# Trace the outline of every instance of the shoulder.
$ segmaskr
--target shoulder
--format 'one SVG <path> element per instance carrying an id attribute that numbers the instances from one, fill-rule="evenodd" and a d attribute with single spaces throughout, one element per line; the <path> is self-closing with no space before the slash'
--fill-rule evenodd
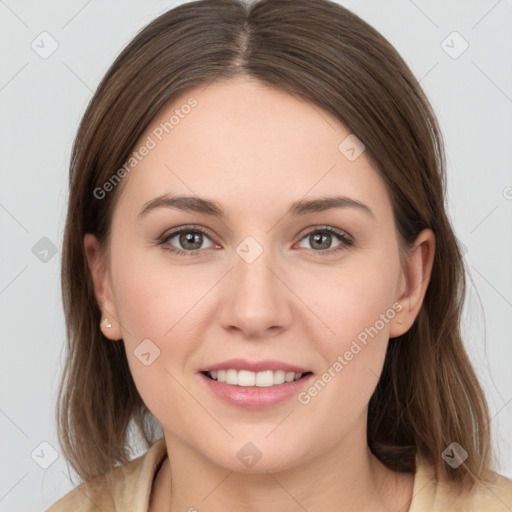
<path id="1" fill-rule="evenodd" d="M 413 493 L 413 498 L 409 512 L 510 512 L 512 508 L 512 480 L 498 473 L 492 473 L 490 481 L 480 481 L 476 483 L 471 491 L 458 494 L 449 484 L 437 482 L 433 468 L 424 462 L 417 460 L 417 468 Z"/>
<path id="2" fill-rule="evenodd" d="M 117 467 L 105 474 L 97 477 L 87 482 L 82 483 L 61 498 L 45 512 L 95 512 L 99 509 L 103 512 L 113 512 L 117 510 L 130 510 L 130 512 L 146 512 L 148 505 L 153 480 L 156 470 L 167 454 L 164 437 L 153 444 L 145 453 L 122 466 Z"/>
<path id="3" fill-rule="evenodd" d="M 482 510 L 488 512 L 510 512 L 512 509 L 512 480 L 500 474 L 493 473 L 492 478 L 492 482 L 478 482 L 472 492 L 467 496 L 468 510 L 473 510 L 477 511 Z"/>

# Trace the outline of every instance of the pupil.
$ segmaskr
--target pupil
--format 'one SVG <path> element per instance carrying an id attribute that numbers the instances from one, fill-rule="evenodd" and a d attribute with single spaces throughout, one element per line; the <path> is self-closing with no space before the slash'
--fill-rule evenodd
<path id="1" fill-rule="evenodd" d="M 331 235 L 327 233 L 321 234 L 323 233 L 318 233 L 313 235 L 313 240 L 315 241 L 311 244 L 313 248 L 324 249 L 328 249 L 330 245 L 331 239 Z M 319 243 L 320 247 L 315 247 L 315 246 L 318 242 Z M 323 245 L 322 242 L 322 238 L 323 240 Z"/>
<path id="2" fill-rule="evenodd" d="M 202 242 L 201 237 L 203 236 L 199 233 L 192 233 L 182 233 L 180 237 L 180 243 L 184 248 L 191 249 L 200 249 Z M 189 243 L 195 245 L 192 247 L 186 245 Z"/>

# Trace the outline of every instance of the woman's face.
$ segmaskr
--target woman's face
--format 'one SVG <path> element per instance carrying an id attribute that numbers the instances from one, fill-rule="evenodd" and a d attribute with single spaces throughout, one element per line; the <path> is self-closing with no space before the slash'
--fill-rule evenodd
<path id="1" fill-rule="evenodd" d="M 140 159 L 121 184 L 122 191 L 113 215 L 107 273 L 93 270 L 98 298 L 114 327 L 104 331 L 112 338 L 123 338 L 131 372 L 144 402 L 162 424 L 167 442 L 195 457 L 234 471 L 278 471 L 321 456 L 344 456 L 366 439 L 367 406 L 381 372 L 389 337 L 403 333 L 413 321 L 402 308 L 407 281 L 401 268 L 391 203 L 384 184 L 357 140 L 332 116 L 314 105 L 254 81 L 236 79 L 189 91 L 162 111 L 136 146 Z M 95 238 L 88 235 L 85 242 L 89 257 L 95 252 Z"/>

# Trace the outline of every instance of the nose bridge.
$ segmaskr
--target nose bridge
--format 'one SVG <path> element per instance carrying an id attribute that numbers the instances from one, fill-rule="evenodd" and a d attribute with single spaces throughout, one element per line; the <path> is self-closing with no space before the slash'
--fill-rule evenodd
<path id="1" fill-rule="evenodd" d="M 270 270 L 273 266 L 271 251 L 265 250 L 253 260 L 248 260 L 239 254 L 234 259 L 234 273 L 235 285 L 245 297 L 249 298 L 253 296 L 256 297 L 267 294 L 273 298 L 275 290 L 274 276 Z M 252 256 L 251 250 L 246 254 Z"/>
<path id="2" fill-rule="evenodd" d="M 266 304 L 270 305 L 273 300 L 277 298 L 276 282 L 275 277 L 269 268 L 275 267 L 275 259 L 272 250 L 267 242 L 266 247 L 261 244 L 253 237 L 248 237 L 237 246 L 234 258 L 234 285 L 238 292 L 237 297 L 248 305 L 252 303 L 254 306 L 259 308 Z"/>
<path id="3" fill-rule="evenodd" d="M 229 291 L 223 304 L 222 320 L 225 327 L 230 328 L 235 327 L 245 332 L 246 336 L 261 336 L 269 328 L 283 327 L 290 321 L 291 315 L 285 287 L 275 275 L 277 264 L 271 247 L 266 247 L 253 237 L 246 237 L 235 249 L 233 256 L 233 269 L 229 283 Z"/>

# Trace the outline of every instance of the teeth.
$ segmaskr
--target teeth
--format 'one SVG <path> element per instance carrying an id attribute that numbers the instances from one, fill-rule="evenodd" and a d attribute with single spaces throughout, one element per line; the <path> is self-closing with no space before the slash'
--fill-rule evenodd
<path id="1" fill-rule="evenodd" d="M 258 372 L 256 375 L 256 386 L 259 387 L 269 387 L 274 385 L 274 377 L 273 372 L 269 370 L 270 371 L 266 371 Z"/>
<path id="2" fill-rule="evenodd" d="M 232 385 L 244 387 L 256 386 L 257 387 L 268 387 L 298 380 L 302 377 L 303 373 L 286 372 L 282 370 L 273 371 L 269 370 L 259 372 L 255 372 L 244 370 L 229 369 L 227 370 L 219 370 L 208 372 L 208 375 L 214 380 Z"/>
<path id="3" fill-rule="evenodd" d="M 238 373 L 237 379 L 234 383 L 235 385 L 246 386 L 255 386 L 256 384 L 256 374 L 253 372 L 244 370 L 240 370 Z"/>
<path id="4" fill-rule="evenodd" d="M 235 369 L 230 369 L 226 371 L 226 379 L 225 381 L 227 384 L 236 385 L 238 384 L 238 373 Z"/>
<path id="5" fill-rule="evenodd" d="M 285 382 L 285 373 L 283 370 L 279 370 L 272 373 L 274 373 L 274 384 L 276 385 L 281 384 Z"/>
<path id="6" fill-rule="evenodd" d="M 285 380 L 286 382 L 290 382 L 294 380 L 294 378 L 295 374 L 292 372 L 287 372 L 285 375 Z"/>

